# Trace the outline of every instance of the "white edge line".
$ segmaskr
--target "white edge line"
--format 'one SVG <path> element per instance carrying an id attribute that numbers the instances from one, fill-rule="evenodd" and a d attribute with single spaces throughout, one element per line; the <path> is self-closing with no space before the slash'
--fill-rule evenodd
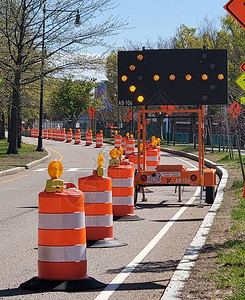
<path id="1" fill-rule="evenodd" d="M 213 204 L 210 208 L 194 238 L 182 259 L 178 265 L 175 272 L 170 281 L 161 298 L 161 300 L 173 300 L 182 299 L 181 292 L 184 286 L 186 281 L 190 275 L 191 269 L 194 265 L 199 254 L 200 249 L 204 246 L 208 234 L 211 228 L 213 221 L 218 210 L 223 200 L 224 188 L 226 186 L 228 178 L 228 172 L 224 168 L 220 167 L 219 168 L 222 172 L 222 178 L 218 187 L 217 193 Z"/>
<path id="2" fill-rule="evenodd" d="M 198 187 L 195 192 L 194 194 L 186 204 L 169 220 L 155 236 L 145 247 L 119 274 L 109 283 L 106 287 L 94 300 L 107 300 L 126 279 L 130 274 L 147 255 L 158 243 L 168 231 L 184 212 L 194 201 L 198 195 L 200 191 L 200 187 Z"/>
<path id="3" fill-rule="evenodd" d="M 178 157 L 175 157 L 175 158 L 188 164 L 194 168 L 195 168 L 196 171 L 198 168 L 196 166 L 189 162 Z"/>

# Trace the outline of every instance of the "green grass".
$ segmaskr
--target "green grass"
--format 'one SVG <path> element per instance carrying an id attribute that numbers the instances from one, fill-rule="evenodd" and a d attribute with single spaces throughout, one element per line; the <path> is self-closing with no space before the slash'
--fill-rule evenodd
<path id="1" fill-rule="evenodd" d="M 2 139 L 4 140 L 0 140 L 0 171 L 19 166 L 24 166 L 28 163 L 35 160 L 39 159 L 47 155 L 47 151 L 41 152 L 37 152 L 36 150 L 37 146 L 23 143 L 21 144 L 21 148 L 18 149 L 18 154 L 10 154 L 8 155 L 6 154 L 8 147 L 7 139 Z"/>
<path id="2" fill-rule="evenodd" d="M 234 180 L 233 185 L 232 183 L 233 196 L 239 199 L 235 208 L 231 211 L 231 215 L 233 222 L 232 228 L 231 229 L 234 235 L 239 238 L 232 240 L 228 241 L 222 245 L 217 253 L 217 257 L 215 261 L 218 266 L 217 272 L 214 274 L 212 276 L 216 283 L 217 288 L 224 289 L 230 289 L 234 292 L 232 296 L 228 296 L 224 299 L 230 300 L 245 299 L 245 241 L 243 237 L 245 230 L 245 199 L 242 197 L 244 184 L 242 180 Z"/>

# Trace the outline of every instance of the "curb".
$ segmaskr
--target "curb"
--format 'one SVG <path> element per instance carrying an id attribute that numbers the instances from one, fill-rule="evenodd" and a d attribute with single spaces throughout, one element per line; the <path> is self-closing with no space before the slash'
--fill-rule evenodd
<path id="1" fill-rule="evenodd" d="M 29 163 L 22 167 L 17 167 L 6 170 L 0 172 L 0 177 L 4 177 L 3 176 L 15 174 L 23 171 L 27 169 L 29 169 L 46 160 L 51 156 L 51 153 L 46 149 L 44 150 L 48 152 L 48 154 L 46 156 L 38 160 L 33 161 Z"/>
<path id="2" fill-rule="evenodd" d="M 215 168 L 219 177 L 221 178 L 219 184 L 214 202 L 204 219 L 196 234 L 177 267 L 171 279 L 160 300 L 182 300 L 181 293 L 183 288 L 191 273 L 191 270 L 195 263 L 202 248 L 205 244 L 208 234 L 211 228 L 218 209 L 222 203 L 223 199 L 224 189 L 227 183 L 228 178 L 228 174 L 227 170 L 213 162 L 205 159 L 205 165 Z M 166 152 L 172 153 L 190 158 L 194 160 L 198 160 L 198 156 L 180 151 L 167 149 L 160 149 Z"/>

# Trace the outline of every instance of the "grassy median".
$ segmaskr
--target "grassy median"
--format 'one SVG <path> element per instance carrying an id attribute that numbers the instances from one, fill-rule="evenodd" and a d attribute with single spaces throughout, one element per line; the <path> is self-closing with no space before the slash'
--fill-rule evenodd
<path id="1" fill-rule="evenodd" d="M 0 171 L 1 171 L 12 168 L 21 166 L 22 167 L 26 165 L 26 164 L 39 159 L 47 155 L 47 151 L 40 152 L 36 151 L 37 146 L 23 143 L 21 144 L 21 148 L 18 149 L 19 154 L 10 154 L 8 155 L 6 154 L 8 147 L 7 139 L 3 139 L 1 140 L 0 141 Z"/>

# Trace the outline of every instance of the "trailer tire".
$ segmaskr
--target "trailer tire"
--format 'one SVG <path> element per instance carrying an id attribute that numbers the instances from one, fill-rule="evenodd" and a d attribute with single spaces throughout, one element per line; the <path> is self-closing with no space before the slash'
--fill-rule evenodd
<path id="1" fill-rule="evenodd" d="M 207 185 L 206 190 L 206 201 L 204 201 L 208 204 L 213 204 L 214 200 L 215 192 L 214 194 L 215 190 L 215 187 L 214 186 L 208 187 Z"/>

